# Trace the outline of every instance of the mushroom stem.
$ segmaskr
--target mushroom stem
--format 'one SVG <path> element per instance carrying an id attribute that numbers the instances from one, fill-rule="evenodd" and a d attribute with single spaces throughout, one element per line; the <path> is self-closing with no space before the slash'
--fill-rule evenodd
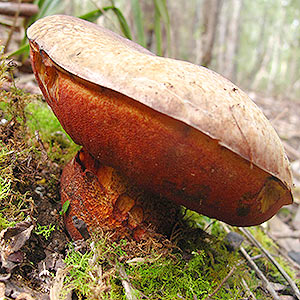
<path id="1" fill-rule="evenodd" d="M 99 161 L 94 159 L 85 149 L 81 149 L 76 155 L 64 168 L 61 180 L 61 198 L 62 204 L 69 200 L 70 204 L 68 211 L 65 216 L 65 223 L 68 231 L 73 239 L 82 239 L 83 237 L 73 220 L 84 222 L 90 232 L 97 230 L 112 231 L 115 238 L 129 237 L 138 240 L 154 232 L 169 235 L 175 223 L 178 220 L 180 208 L 175 204 L 165 199 L 155 196 L 140 189 L 132 184 L 116 170 L 108 166 L 102 165 Z"/>

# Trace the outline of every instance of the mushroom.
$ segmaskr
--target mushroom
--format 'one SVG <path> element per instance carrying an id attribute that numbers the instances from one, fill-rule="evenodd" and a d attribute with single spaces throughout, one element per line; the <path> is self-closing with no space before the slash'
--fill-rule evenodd
<path id="1" fill-rule="evenodd" d="M 206 68 L 183 61 L 157 56 L 140 46 L 104 28 L 74 17 L 55 14 L 36 21 L 27 31 L 31 49 L 32 66 L 39 85 L 47 101 L 66 131 L 76 143 L 83 146 L 83 152 L 70 162 L 80 166 L 83 173 L 86 167 L 96 175 L 98 169 L 93 167 L 98 164 L 115 171 L 130 184 L 157 196 L 161 204 L 166 199 L 200 213 L 236 226 L 250 226 L 259 224 L 269 219 L 284 205 L 292 204 L 292 180 L 289 163 L 278 135 L 261 111 L 241 89 L 220 75 Z M 63 174 L 62 187 L 68 186 L 68 177 Z M 92 206 L 88 213 L 98 217 Z M 76 198 L 76 189 L 74 185 L 71 197 Z"/>

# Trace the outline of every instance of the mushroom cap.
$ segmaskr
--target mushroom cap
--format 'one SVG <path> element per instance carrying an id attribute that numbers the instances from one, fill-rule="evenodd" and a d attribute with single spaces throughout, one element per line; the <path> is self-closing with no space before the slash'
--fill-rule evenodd
<path id="1" fill-rule="evenodd" d="M 202 199 L 197 205 L 189 205 L 189 198 L 184 195 L 197 184 L 202 190 L 199 195 L 206 194 L 205 189 L 214 190 L 218 183 L 225 188 L 232 183 L 234 192 L 238 188 L 239 169 L 243 169 L 239 176 L 249 176 L 249 183 L 256 186 L 245 191 L 247 179 L 243 178 L 243 193 L 231 200 L 235 203 L 234 208 L 240 212 L 239 220 L 232 220 L 228 209 L 224 220 L 229 223 L 239 225 L 254 225 L 271 217 L 281 206 L 292 202 L 291 188 L 292 180 L 289 163 L 278 135 L 264 115 L 248 96 L 235 85 L 220 75 L 206 68 L 182 61 L 156 56 L 142 47 L 99 26 L 71 16 L 55 15 L 38 20 L 26 32 L 31 45 L 33 68 L 45 96 L 65 129 L 77 143 L 82 144 L 94 157 L 120 169 L 127 176 L 146 188 L 175 199 L 179 203 L 208 215 L 222 219 L 222 212 L 213 213 L 214 207 L 207 212 L 203 207 Z M 97 105 L 93 100 L 88 109 L 81 104 L 79 111 L 72 116 L 76 109 L 73 103 L 80 100 L 71 90 L 84 90 L 86 86 L 91 94 L 97 91 L 100 95 L 105 89 L 110 90 L 107 95 L 138 108 L 139 120 L 145 115 L 143 122 L 148 122 L 148 118 L 162 119 L 171 135 L 181 133 L 172 143 L 170 137 L 170 148 L 176 149 L 178 141 L 182 141 L 182 154 L 173 155 L 173 164 L 181 166 L 185 158 L 189 160 L 188 145 L 194 143 L 191 136 L 186 141 L 182 131 L 190 131 L 197 140 L 194 153 L 199 152 L 199 159 L 194 155 L 190 160 L 189 165 L 195 160 L 195 168 L 202 168 L 200 160 L 202 153 L 201 143 L 209 143 L 203 148 L 210 148 L 202 162 L 212 164 L 196 176 L 207 176 L 206 182 L 192 182 L 190 174 L 196 173 L 190 168 L 171 183 L 173 191 L 169 195 L 166 186 L 150 187 L 151 183 L 140 176 L 155 178 L 153 167 L 148 175 L 145 163 L 142 168 L 136 167 L 134 160 L 139 160 L 142 165 L 148 158 L 140 153 L 149 150 L 146 146 L 139 151 L 140 157 L 128 154 L 131 158 L 116 156 L 117 151 L 113 146 L 109 155 L 107 144 L 103 148 L 101 132 L 99 128 L 99 145 L 95 146 L 96 136 L 84 129 L 78 131 L 71 123 L 86 109 L 87 113 Z M 167 173 L 176 174 L 175 166 L 170 172 L 169 149 L 165 154 L 147 161 L 147 165 L 157 164 L 160 169 L 156 185 L 164 181 L 170 181 Z M 252 211 L 257 204 L 259 208 L 252 216 L 253 220 L 245 220 L 246 212 L 241 212 L 240 203 L 244 207 L 245 202 L 251 202 Z M 220 176 L 210 186 L 207 172 L 213 173 L 216 168 L 219 173 L 224 172 L 225 180 Z M 152 132 L 149 141 L 155 147 L 165 143 L 163 136 L 157 143 Z M 92 119 L 101 114 L 105 106 L 99 105 L 97 113 L 88 117 Z M 214 152 L 219 159 L 209 161 L 208 156 Z M 189 180 L 179 183 L 179 177 L 189 175 Z M 63 100 L 70 110 L 62 114 Z M 49 79 L 50 70 L 56 69 L 54 79 Z M 154 124 L 146 123 L 142 126 L 146 131 Z M 214 195 L 214 199 L 223 197 L 219 187 L 219 193 Z M 130 118 L 119 113 L 115 118 Z M 111 129 L 111 140 L 117 127 Z M 56 96 L 60 97 L 60 101 L 52 101 Z M 95 130 L 102 125 L 96 122 Z M 87 97 L 86 102 L 97 95 Z M 179 173 L 185 168 L 176 168 Z M 265 216 L 255 218 L 260 213 Z M 156 130 L 162 133 L 159 125 Z M 143 133 L 141 128 L 135 132 Z M 126 144 L 122 150 L 128 150 Z M 128 123 L 135 127 L 136 123 Z M 230 200 L 230 195 L 224 197 Z M 108 117 L 104 115 L 99 118 Z M 54 94 L 52 88 L 56 90 Z"/>

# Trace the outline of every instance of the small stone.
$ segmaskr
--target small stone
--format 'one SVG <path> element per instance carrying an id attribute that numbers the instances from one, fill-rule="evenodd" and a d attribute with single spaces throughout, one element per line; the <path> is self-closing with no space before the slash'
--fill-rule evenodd
<path id="1" fill-rule="evenodd" d="M 225 236 L 224 240 L 229 251 L 234 251 L 238 249 L 241 245 L 244 240 L 244 237 L 238 233 L 231 231 Z"/>
<path id="2" fill-rule="evenodd" d="M 88 231 L 86 223 L 82 220 L 78 218 L 76 217 L 78 216 L 73 216 L 72 219 L 74 226 L 79 232 L 84 239 L 86 239 L 90 238 L 90 235 Z"/>
<path id="3" fill-rule="evenodd" d="M 293 300 L 296 299 L 292 296 L 288 295 L 282 295 L 278 298 L 280 298 L 280 300 Z"/>

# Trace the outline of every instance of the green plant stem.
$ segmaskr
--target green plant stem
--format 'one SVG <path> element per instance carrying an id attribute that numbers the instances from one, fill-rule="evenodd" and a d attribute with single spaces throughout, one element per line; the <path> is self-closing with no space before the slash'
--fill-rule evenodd
<path id="1" fill-rule="evenodd" d="M 146 43 L 144 31 L 143 21 L 143 17 L 140 5 L 140 1 L 138 0 L 131 0 L 131 3 L 136 27 L 137 31 L 137 35 L 138 43 L 144 47 L 146 47 Z"/>

